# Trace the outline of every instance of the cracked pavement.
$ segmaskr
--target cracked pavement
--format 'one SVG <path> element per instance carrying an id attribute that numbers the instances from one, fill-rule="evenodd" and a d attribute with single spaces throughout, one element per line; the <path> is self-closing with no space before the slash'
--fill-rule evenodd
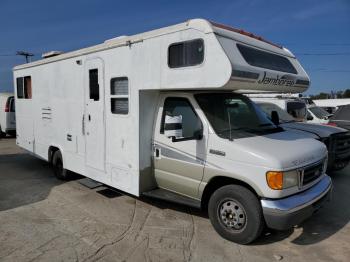
<path id="1" fill-rule="evenodd" d="M 279 257 L 284 261 L 348 261 L 350 254 L 350 211 L 348 203 L 350 196 L 350 168 L 334 174 L 334 199 L 311 218 L 301 225 L 288 231 L 280 232 L 266 230 L 263 236 L 251 245 L 241 246 L 222 239 L 213 229 L 205 213 L 186 207 L 148 199 L 138 199 L 124 194 L 115 194 L 109 197 L 101 193 L 105 188 L 88 189 L 75 180 L 67 182 L 58 181 L 53 175 L 48 164 L 28 154 L 16 147 L 14 139 L 0 139 L 0 261 L 147 261 L 276 261 L 275 257 Z"/>

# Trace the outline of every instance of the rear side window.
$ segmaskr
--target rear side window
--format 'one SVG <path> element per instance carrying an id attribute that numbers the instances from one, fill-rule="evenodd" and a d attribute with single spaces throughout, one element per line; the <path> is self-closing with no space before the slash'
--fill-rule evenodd
<path id="1" fill-rule="evenodd" d="M 285 57 L 260 50 L 243 45 L 239 44 L 237 44 L 237 46 L 240 52 L 247 63 L 253 66 L 269 69 L 279 71 L 295 74 L 297 74 L 296 70 L 290 61 Z"/>
<path id="2" fill-rule="evenodd" d="M 22 99 L 31 99 L 32 97 L 32 87 L 31 76 L 28 76 L 24 77 L 20 77 L 16 79 L 17 91 L 17 98 Z"/>
<path id="3" fill-rule="evenodd" d="M 111 81 L 111 88 L 110 92 L 111 96 L 111 112 L 114 114 L 118 114 L 127 115 L 129 111 L 129 93 L 128 78 L 126 77 L 120 77 L 116 78 L 112 78 Z"/>
<path id="4" fill-rule="evenodd" d="M 189 41 L 177 43 L 170 45 L 168 51 L 168 66 L 171 68 L 175 68 L 193 66 L 198 65 L 202 63 L 204 59 L 204 41 L 201 39 L 197 39 Z"/>
<path id="5" fill-rule="evenodd" d="M 299 120 L 301 120 L 305 118 L 307 112 L 306 105 L 306 104 L 302 102 L 297 102 L 298 101 L 294 102 L 287 102 L 287 111 L 290 115 Z"/>

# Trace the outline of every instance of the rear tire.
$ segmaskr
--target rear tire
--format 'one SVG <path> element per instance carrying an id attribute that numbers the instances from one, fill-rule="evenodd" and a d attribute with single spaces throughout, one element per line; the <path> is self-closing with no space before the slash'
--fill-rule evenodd
<path id="1" fill-rule="evenodd" d="M 63 160 L 61 152 L 58 149 L 54 154 L 52 160 L 52 166 L 54 174 L 58 179 L 63 180 L 67 180 L 70 178 L 69 171 L 63 167 Z"/>
<path id="2" fill-rule="evenodd" d="M 264 226 L 264 221 L 261 206 L 257 197 L 251 191 L 244 187 L 237 185 L 226 185 L 216 190 L 209 199 L 208 212 L 210 220 L 216 232 L 224 238 L 239 244 L 248 244 L 254 241 L 262 233 Z"/>

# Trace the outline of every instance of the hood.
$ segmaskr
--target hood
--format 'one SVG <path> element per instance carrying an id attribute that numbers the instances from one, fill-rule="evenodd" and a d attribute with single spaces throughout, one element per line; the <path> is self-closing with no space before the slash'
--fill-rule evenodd
<path id="1" fill-rule="evenodd" d="M 292 122 L 290 123 L 284 123 L 280 125 L 282 127 L 289 130 L 298 130 L 311 133 L 318 136 L 318 138 L 325 138 L 338 133 L 346 132 L 348 131 L 342 128 L 325 125 L 308 123 L 296 122 Z"/>
<path id="2" fill-rule="evenodd" d="M 231 147 L 226 149 L 226 157 L 234 161 L 246 162 L 247 164 L 267 167 L 273 170 L 285 170 L 303 167 L 321 160 L 327 156 L 327 150 L 324 144 L 314 139 L 308 138 L 298 133 L 291 131 L 285 131 L 277 133 L 262 136 L 258 136 L 246 138 L 236 139 L 229 143 L 225 143 L 225 147 Z M 234 147 L 230 144 L 233 143 Z"/>

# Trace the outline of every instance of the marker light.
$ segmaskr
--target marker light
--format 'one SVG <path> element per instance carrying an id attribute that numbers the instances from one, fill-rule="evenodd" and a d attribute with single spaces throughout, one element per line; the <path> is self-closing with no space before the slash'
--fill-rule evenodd
<path id="1" fill-rule="evenodd" d="M 294 170 L 289 171 L 285 172 L 279 171 L 270 171 L 266 173 L 266 177 L 268 186 L 272 189 L 276 190 L 280 190 L 296 186 L 298 186 L 299 179 L 299 175 L 298 171 Z"/>
<path id="2" fill-rule="evenodd" d="M 282 190 L 283 188 L 283 172 L 270 171 L 266 173 L 266 177 L 268 186 L 272 189 L 277 190 Z"/>

